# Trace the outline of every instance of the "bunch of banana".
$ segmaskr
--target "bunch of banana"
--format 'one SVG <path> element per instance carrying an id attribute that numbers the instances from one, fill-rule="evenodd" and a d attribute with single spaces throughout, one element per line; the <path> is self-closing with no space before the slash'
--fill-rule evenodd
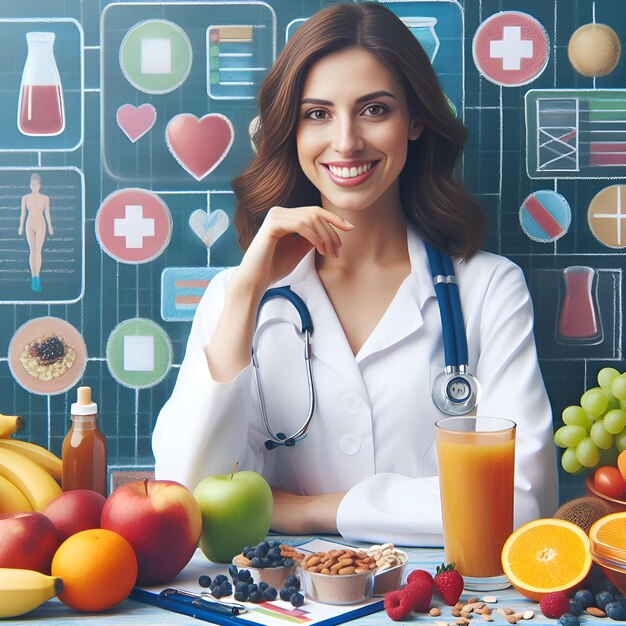
<path id="1" fill-rule="evenodd" d="M 23 511 L 41 511 L 49 501 L 61 494 L 60 482 L 62 475 L 62 460 L 44 447 L 25 441 L 7 438 L 20 427 L 16 416 L 5 416 L 0 414 L 0 513 Z"/>
<path id="2" fill-rule="evenodd" d="M 17 416 L 5 415 L 0 413 L 0 438 L 5 438 L 9 437 L 13 434 L 20 431 L 24 428 L 24 421 L 21 416 Z"/>
<path id="3" fill-rule="evenodd" d="M 26 613 L 36 608 L 45 602 L 61 593 L 63 588 L 63 583 L 60 578 L 46 575 L 36 571 L 31 570 L 7 568 L 0 568 L 0 618 L 15 617 Z"/>

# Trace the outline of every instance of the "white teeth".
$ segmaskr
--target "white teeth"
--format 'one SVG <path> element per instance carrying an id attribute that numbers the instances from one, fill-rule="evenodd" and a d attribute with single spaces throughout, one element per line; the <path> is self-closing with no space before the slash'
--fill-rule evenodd
<path id="1" fill-rule="evenodd" d="M 368 163 L 368 164 L 356 166 L 349 167 L 339 167 L 331 165 L 328 165 L 329 169 L 335 176 L 343 178 L 352 178 L 362 174 L 370 170 L 373 164 L 374 163 Z"/>

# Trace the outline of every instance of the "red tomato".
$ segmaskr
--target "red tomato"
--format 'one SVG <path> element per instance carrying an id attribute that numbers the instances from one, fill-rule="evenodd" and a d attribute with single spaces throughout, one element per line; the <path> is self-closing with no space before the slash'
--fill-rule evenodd
<path id="1" fill-rule="evenodd" d="M 626 483 L 621 473 L 618 468 L 611 466 L 602 466 L 597 469 L 594 474 L 594 486 L 600 493 L 613 498 L 620 498 L 626 489 Z"/>

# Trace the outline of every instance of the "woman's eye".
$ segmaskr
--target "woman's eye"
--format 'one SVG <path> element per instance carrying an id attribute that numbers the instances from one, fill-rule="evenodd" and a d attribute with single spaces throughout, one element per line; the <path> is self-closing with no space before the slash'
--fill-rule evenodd
<path id="1" fill-rule="evenodd" d="M 326 111 L 320 109 L 316 109 L 311 111 L 306 114 L 306 118 L 314 120 L 323 120 L 327 119 L 328 116 Z"/>
<path id="2" fill-rule="evenodd" d="M 365 112 L 368 116 L 377 117 L 382 115 L 388 110 L 385 106 L 381 104 L 372 104 L 366 107 Z"/>

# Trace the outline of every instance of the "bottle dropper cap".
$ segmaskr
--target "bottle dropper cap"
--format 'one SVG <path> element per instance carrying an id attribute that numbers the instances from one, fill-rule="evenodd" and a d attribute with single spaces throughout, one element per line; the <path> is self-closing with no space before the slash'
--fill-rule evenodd
<path id="1" fill-rule="evenodd" d="M 91 388 L 87 386 L 77 388 L 77 402 L 71 404 L 71 415 L 93 415 L 97 414 L 97 403 L 92 402 L 91 393 Z"/>

